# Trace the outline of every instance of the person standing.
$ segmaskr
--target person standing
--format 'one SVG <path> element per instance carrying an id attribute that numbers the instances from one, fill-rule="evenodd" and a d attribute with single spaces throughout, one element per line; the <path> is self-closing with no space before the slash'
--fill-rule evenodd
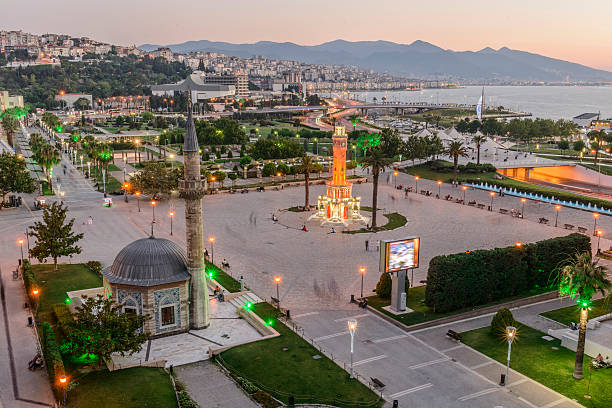
<path id="1" fill-rule="evenodd" d="M 365 247 L 366 253 L 369 249 L 369 242 L 367 239 L 365 242 Z"/>

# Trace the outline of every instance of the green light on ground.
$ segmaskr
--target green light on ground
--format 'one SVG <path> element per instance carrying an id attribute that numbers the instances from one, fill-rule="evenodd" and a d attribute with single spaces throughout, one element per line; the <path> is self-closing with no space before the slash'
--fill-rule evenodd
<path id="1" fill-rule="evenodd" d="M 250 302 L 246 302 L 245 306 L 244 307 L 247 311 L 251 311 L 251 310 L 253 306 L 254 305 Z"/>
<path id="2" fill-rule="evenodd" d="M 70 304 L 71 303 L 71 299 L 67 297 L 66 296 L 65 302 L 66 304 Z"/>

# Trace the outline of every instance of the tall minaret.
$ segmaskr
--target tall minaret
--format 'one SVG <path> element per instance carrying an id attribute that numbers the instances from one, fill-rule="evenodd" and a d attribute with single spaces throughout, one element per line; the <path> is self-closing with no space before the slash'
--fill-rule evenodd
<path id="1" fill-rule="evenodd" d="M 184 157 L 184 177 L 179 183 L 180 197 L 185 200 L 186 235 L 188 270 L 191 275 L 190 286 L 190 303 L 189 324 L 191 329 L 201 329 L 209 326 L 209 298 L 205 272 L 202 203 L 202 198 L 204 194 L 204 188 L 200 172 L 200 159 L 199 148 L 192 113 L 191 92 L 189 89 L 188 115 L 183 149 Z"/>

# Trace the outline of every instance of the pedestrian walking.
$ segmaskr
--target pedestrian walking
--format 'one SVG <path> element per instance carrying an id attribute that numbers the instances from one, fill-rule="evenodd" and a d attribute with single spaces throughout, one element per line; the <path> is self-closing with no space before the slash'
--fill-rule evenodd
<path id="1" fill-rule="evenodd" d="M 93 224 L 93 220 L 92 216 L 89 216 L 88 219 L 88 224 L 91 225 Z"/>
<path id="2" fill-rule="evenodd" d="M 365 242 L 365 250 L 368 251 L 369 249 L 369 242 L 367 239 Z"/>

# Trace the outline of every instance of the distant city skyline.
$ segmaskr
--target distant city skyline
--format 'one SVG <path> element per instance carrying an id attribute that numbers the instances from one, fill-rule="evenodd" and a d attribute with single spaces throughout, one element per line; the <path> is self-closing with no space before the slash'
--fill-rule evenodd
<path id="1" fill-rule="evenodd" d="M 496 49 L 504 46 L 612 71 L 612 26 L 597 18 L 612 14 L 612 3 L 606 0 L 591 0 L 588 7 L 575 7 L 575 3 L 568 0 L 542 0 L 537 2 L 522 0 L 502 4 L 481 0 L 458 3 L 450 0 L 421 4 L 395 0 L 381 0 L 374 4 L 365 0 L 309 1 L 306 5 L 293 0 L 232 1 L 231 8 L 224 4 L 189 0 L 178 2 L 154 2 L 142 0 L 94 2 L 90 1 L 64 0 L 59 11 L 57 3 L 34 0 L 26 7 L 6 7 L 0 17 L 0 29 L 21 30 L 38 34 L 49 32 L 83 36 L 118 45 L 171 44 L 194 40 L 226 41 L 236 43 L 251 43 L 259 41 L 292 42 L 303 45 L 314 45 L 339 39 L 350 41 L 368 41 L 383 40 L 407 44 L 417 40 L 426 41 L 446 49 L 476 51 L 489 46 Z"/>

